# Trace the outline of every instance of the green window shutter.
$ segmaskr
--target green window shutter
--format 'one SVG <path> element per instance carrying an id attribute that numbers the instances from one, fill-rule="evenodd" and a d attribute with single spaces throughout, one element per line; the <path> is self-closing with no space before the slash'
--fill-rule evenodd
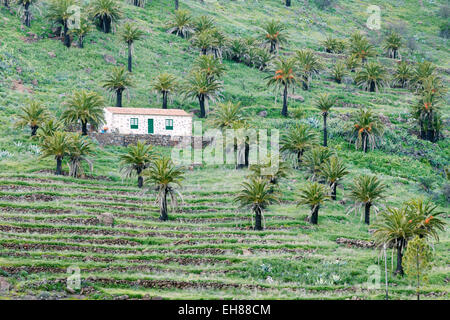
<path id="1" fill-rule="evenodd" d="M 173 130 L 173 119 L 166 119 L 165 122 L 166 126 L 166 130 Z"/>
<path id="2" fill-rule="evenodd" d="M 138 118 L 131 118 L 130 121 L 130 128 L 133 129 L 138 129 Z"/>

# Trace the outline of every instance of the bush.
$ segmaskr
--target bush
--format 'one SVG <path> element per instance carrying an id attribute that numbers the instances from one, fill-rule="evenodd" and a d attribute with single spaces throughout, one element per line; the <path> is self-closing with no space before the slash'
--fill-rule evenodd
<path id="1" fill-rule="evenodd" d="M 448 39 L 450 35 L 450 21 L 449 23 L 448 21 L 441 24 L 440 29 L 440 33 L 439 35 L 444 38 Z"/>
<path id="2" fill-rule="evenodd" d="M 314 2 L 317 7 L 322 10 L 327 8 L 331 6 L 334 2 L 334 0 L 314 0 Z"/>
<path id="3" fill-rule="evenodd" d="M 448 19 L 450 16 L 450 6 L 446 5 L 442 5 L 439 10 L 438 14 L 444 19 Z"/>

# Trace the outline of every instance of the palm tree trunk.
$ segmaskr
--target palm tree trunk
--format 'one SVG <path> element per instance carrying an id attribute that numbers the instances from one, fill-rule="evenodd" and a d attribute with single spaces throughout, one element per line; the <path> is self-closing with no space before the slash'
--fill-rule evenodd
<path id="1" fill-rule="evenodd" d="M 395 274 L 402 276 L 404 275 L 404 273 L 402 263 L 402 259 L 403 255 L 402 251 L 404 239 L 402 238 L 397 240 L 397 264 Z"/>
<path id="2" fill-rule="evenodd" d="M 371 92 L 375 92 L 375 82 L 371 81 L 370 84 L 369 92 L 370 91 Z"/>
<path id="3" fill-rule="evenodd" d="M 178 10 L 179 6 L 179 0 L 175 0 L 175 10 Z"/>
<path id="4" fill-rule="evenodd" d="M 257 230 L 263 230 L 262 221 L 262 216 L 261 209 L 259 208 L 255 208 L 254 213 L 255 211 L 255 225 L 254 229 Z"/>
<path id="5" fill-rule="evenodd" d="M 84 36 L 79 36 L 78 43 L 79 48 L 84 48 Z"/>
<path id="6" fill-rule="evenodd" d="M 308 78 L 307 76 L 303 76 L 302 84 L 303 88 L 303 90 L 308 91 L 309 89 Z"/>
<path id="7" fill-rule="evenodd" d="M 324 112 L 323 115 L 323 146 L 326 147 L 327 147 L 327 112 Z"/>
<path id="8" fill-rule="evenodd" d="M 337 182 L 333 182 L 335 183 L 332 183 L 330 187 L 332 188 L 331 198 L 332 200 L 336 200 L 337 198 Z"/>
<path id="9" fill-rule="evenodd" d="M 304 152 L 303 148 L 302 150 L 298 151 L 297 154 L 297 162 L 300 163 L 302 162 L 302 159 L 301 158 Z"/>
<path id="10" fill-rule="evenodd" d="M 206 114 L 205 107 L 205 96 L 202 94 L 201 93 L 198 97 L 200 106 L 200 118 L 205 118 Z"/>
<path id="11" fill-rule="evenodd" d="M 162 108 L 165 109 L 167 109 L 168 95 L 167 91 L 164 91 L 162 92 L 163 96 L 163 104 Z"/>
<path id="12" fill-rule="evenodd" d="M 106 33 L 110 33 L 111 29 L 111 18 L 105 16 L 101 19 L 102 23 L 101 22 L 103 32 Z"/>
<path id="13" fill-rule="evenodd" d="M 363 132 L 362 136 L 363 142 L 363 149 L 364 153 L 367 153 L 368 149 L 368 137 L 367 133 Z"/>
<path id="14" fill-rule="evenodd" d="M 316 205 L 311 207 L 311 215 L 310 222 L 313 224 L 318 224 L 318 216 L 320 205 Z"/>
<path id="15" fill-rule="evenodd" d="M 138 187 L 141 188 L 143 187 L 143 178 L 141 174 L 142 172 L 142 168 L 138 168 L 136 169 L 138 177 L 138 178 L 137 182 L 138 180 Z"/>
<path id="16" fill-rule="evenodd" d="M 62 157 L 56 157 L 56 163 L 57 161 L 56 170 L 55 174 L 58 175 L 62 175 Z"/>
<path id="17" fill-rule="evenodd" d="M 132 49 L 131 51 L 132 47 L 131 48 L 132 44 L 133 43 L 128 43 L 128 71 L 131 72 L 132 72 Z"/>
<path id="18" fill-rule="evenodd" d="M 30 126 L 31 130 L 31 136 L 35 136 L 37 131 L 39 127 L 36 125 L 32 125 L 34 126 Z"/>
<path id="19" fill-rule="evenodd" d="M 28 1 L 24 6 L 24 10 L 25 22 L 24 20 L 25 26 L 30 27 L 31 25 L 31 17 L 29 9 L 30 4 Z"/>
<path id="20" fill-rule="evenodd" d="M 159 219 L 163 221 L 167 221 L 168 220 L 167 207 L 167 191 L 165 188 L 163 195 L 163 197 L 160 209 L 160 215 Z"/>
<path id="21" fill-rule="evenodd" d="M 271 41 L 270 44 L 270 53 L 274 53 L 276 50 L 276 43 L 275 41 Z"/>
<path id="22" fill-rule="evenodd" d="M 365 222 L 368 226 L 370 223 L 370 212 L 371 204 L 370 202 L 366 202 L 365 205 Z"/>
<path id="23" fill-rule="evenodd" d="M 9 9 L 10 8 L 9 4 L 9 0 L 4 0 L 3 2 L 5 7 Z"/>
<path id="24" fill-rule="evenodd" d="M 87 135 L 87 122 L 85 121 L 83 121 L 81 122 L 82 126 L 82 135 Z"/>
<path id="25" fill-rule="evenodd" d="M 71 41 L 70 36 L 68 32 L 69 31 L 67 21 L 66 19 L 64 22 L 63 28 L 64 32 L 63 37 L 64 35 L 64 45 L 69 48 L 70 48 L 71 44 Z"/>
<path id="26" fill-rule="evenodd" d="M 289 7 L 291 6 L 291 0 L 286 0 L 286 6 Z"/>
<path id="27" fill-rule="evenodd" d="M 287 117 L 288 115 L 288 107 L 287 102 L 288 96 L 287 98 L 288 92 L 288 86 L 286 82 L 284 89 L 283 96 L 283 104 L 282 113 L 281 111 L 282 116 Z"/>
<path id="28" fill-rule="evenodd" d="M 122 95 L 123 91 L 124 90 L 120 89 L 116 91 L 117 96 L 116 99 L 116 107 L 122 107 Z"/>

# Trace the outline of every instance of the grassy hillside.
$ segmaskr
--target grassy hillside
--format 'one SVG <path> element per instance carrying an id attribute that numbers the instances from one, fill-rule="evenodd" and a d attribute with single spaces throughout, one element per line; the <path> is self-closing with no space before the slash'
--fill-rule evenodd
<path id="1" fill-rule="evenodd" d="M 282 204 L 270 206 L 266 215 L 266 231 L 260 232 L 251 231 L 252 219 L 249 211 L 238 210 L 233 198 L 248 171 L 205 166 L 187 172 L 182 191 L 185 201 L 178 212 L 170 214 L 171 220 L 164 223 L 157 221 L 158 211 L 152 195 L 142 196 L 134 181 L 122 180 L 118 168 L 118 155 L 124 151 L 121 147 L 98 148 L 94 160 L 94 179 L 75 179 L 48 174 L 55 166 L 53 159 L 40 159 L 36 141 L 29 139 L 29 129 L 18 129 L 13 126 L 21 105 L 32 99 L 44 102 L 55 115 L 60 115 L 65 96 L 78 89 L 91 89 L 109 97 L 99 84 L 113 65 L 105 61 L 105 56 L 111 56 L 120 64 L 126 65 L 126 49 L 115 33 L 107 34 L 95 30 L 88 35 L 84 49 L 64 47 L 60 40 L 49 37 L 53 29 L 44 17 L 46 2 L 42 3 L 30 29 L 21 26 L 19 17 L 2 7 L 0 11 L 0 248 L 0 275 L 11 283 L 13 296 L 35 295 L 56 296 L 64 290 L 67 266 L 77 265 L 82 271 L 83 290 L 77 297 L 99 298 L 126 295 L 130 297 L 199 298 L 340 298 L 383 299 L 383 290 L 367 290 L 368 267 L 379 262 L 379 252 L 373 249 L 336 243 L 337 238 L 370 240 L 367 226 L 358 217 L 344 213 L 351 204 L 348 194 L 352 179 L 362 173 L 376 174 L 388 187 L 388 196 L 381 205 L 397 205 L 416 196 L 430 199 L 448 213 L 449 189 L 444 169 L 449 167 L 450 151 L 448 140 L 448 95 L 442 109 L 445 138 L 433 144 L 416 138 L 416 129 L 410 115 L 410 105 L 417 101 L 417 97 L 407 89 L 387 88 L 379 93 L 366 92 L 349 83 L 335 84 L 328 71 L 342 55 L 326 54 L 321 44 L 328 34 L 345 39 L 358 30 L 364 31 L 377 48 L 377 59 L 392 72 L 396 62 L 383 56 L 381 44 L 388 30 L 395 30 L 416 49 L 401 48 L 401 55 L 412 63 L 428 60 L 435 64 L 448 88 L 450 52 L 447 40 L 439 36 L 439 26 L 444 20 L 437 13 L 445 1 L 336 1 L 332 7 L 321 10 L 311 1 L 294 1 L 291 8 L 286 8 L 281 1 L 181 1 L 180 7 L 191 11 L 194 16 L 207 15 L 214 17 L 217 26 L 231 37 L 255 36 L 265 21 L 274 18 L 282 20 L 288 28 L 289 40 L 280 50 L 283 55 L 298 49 L 311 48 L 319 53 L 327 68 L 313 83 L 310 91 L 295 90 L 305 101 L 289 100 L 290 119 L 280 118 L 281 96 L 266 86 L 267 72 L 225 60 L 223 100 L 240 101 L 255 127 L 285 129 L 300 121 L 309 122 L 319 133 L 322 116 L 313 105 L 315 97 L 319 92 L 330 92 L 338 98 L 338 106 L 332 109 L 329 119 L 330 145 L 346 163 L 350 172 L 337 191 L 340 202 L 327 203 L 321 210 L 318 227 L 304 221 L 309 212 L 306 206 L 296 207 L 297 191 L 307 182 L 305 172 L 296 169 L 282 184 Z M 161 107 L 158 97 L 150 91 L 150 83 L 159 72 L 170 72 L 181 78 L 186 76 L 199 52 L 186 40 L 165 32 L 173 10 L 173 4 L 166 1 L 151 0 L 142 9 L 124 3 L 124 16 L 146 32 L 146 38 L 136 43 L 133 74 L 136 84 L 124 102 L 125 107 Z M 348 118 L 361 106 L 366 106 L 383 115 L 387 128 L 381 147 L 367 154 L 357 151 L 342 132 L 349 123 Z M 449 232 L 444 232 L 435 248 L 436 262 L 424 291 L 427 298 L 448 298 Z M 395 298 L 413 299 L 415 292 L 406 278 L 400 279 L 389 273 L 391 295 Z M 368 5 L 377 5 L 381 8 L 382 28 L 376 32 L 365 27 Z M 170 107 L 191 111 L 198 108 L 198 101 L 186 101 L 177 95 Z M 103 212 L 113 213 L 117 219 L 114 227 L 102 225 L 96 217 Z M 163 153 L 170 154 L 169 148 L 157 148 Z M 263 110 L 267 111 L 267 117 L 257 116 Z M 293 116 L 303 112 L 302 121 Z M 389 250 L 388 265 L 392 263 Z"/>

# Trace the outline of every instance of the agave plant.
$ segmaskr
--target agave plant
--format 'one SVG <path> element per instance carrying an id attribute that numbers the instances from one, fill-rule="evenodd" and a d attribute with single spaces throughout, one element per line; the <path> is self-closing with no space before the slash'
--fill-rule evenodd
<path id="1" fill-rule="evenodd" d="M 313 76 L 319 74 L 320 70 L 323 68 L 322 63 L 316 56 L 313 51 L 308 49 L 309 50 L 298 50 L 295 55 L 295 58 L 297 62 L 299 74 L 300 74 L 303 87 L 304 90 L 309 90 L 310 82 Z"/>
<path id="2" fill-rule="evenodd" d="M 355 204 L 353 208 L 356 211 L 360 206 L 364 206 L 364 220 L 366 224 L 370 225 L 370 211 L 372 206 L 379 200 L 385 198 L 386 187 L 376 176 L 360 175 L 354 179 L 351 189 L 350 198 L 354 200 Z"/>
<path id="3" fill-rule="evenodd" d="M 301 189 L 299 198 L 298 205 L 309 205 L 311 209 L 311 215 L 309 219 L 310 223 L 314 224 L 318 224 L 318 218 L 320 206 L 327 200 L 329 199 L 328 190 L 325 186 L 316 182 L 309 183 L 302 189 Z"/>
<path id="4" fill-rule="evenodd" d="M 123 42 L 126 43 L 128 50 L 128 71 L 132 73 L 132 56 L 133 46 L 134 42 L 140 40 L 144 36 L 144 32 L 137 27 L 128 22 L 126 22 L 123 26 L 121 31 L 120 33 L 120 37 Z"/>
<path id="5" fill-rule="evenodd" d="M 69 145 L 67 155 L 68 159 L 69 171 L 69 175 L 76 178 L 84 175 L 84 172 L 82 164 L 84 161 L 89 166 L 89 170 L 92 171 L 93 167 L 93 163 L 88 157 L 94 153 L 94 146 L 91 140 L 86 137 L 84 137 L 78 133 L 73 133 L 69 138 Z"/>
<path id="6" fill-rule="evenodd" d="M 386 51 L 389 58 L 396 59 L 400 58 L 399 57 L 399 49 L 402 45 L 402 40 L 399 34 L 393 32 L 389 34 L 385 40 L 384 46 L 383 47 Z"/>
<path id="7" fill-rule="evenodd" d="M 361 148 L 366 154 L 367 150 L 368 152 L 369 144 L 373 151 L 376 146 L 377 139 L 381 138 L 384 131 L 384 127 L 380 120 L 378 116 L 374 114 L 371 110 L 365 109 L 361 109 L 355 114 L 354 118 L 353 135 L 352 139 L 354 139 L 356 148 L 357 149 Z"/>
<path id="8" fill-rule="evenodd" d="M 178 85 L 177 79 L 174 75 L 166 73 L 162 73 L 157 76 L 152 84 L 152 88 L 156 93 L 161 94 L 162 94 L 162 107 L 163 109 L 167 109 L 168 100 L 175 91 L 177 89 Z"/>
<path id="9" fill-rule="evenodd" d="M 277 90 L 283 89 L 283 105 L 281 113 L 282 116 L 287 117 L 288 115 L 288 89 L 296 85 L 297 81 L 295 74 L 296 59 L 291 58 L 280 58 L 275 61 L 273 74 L 268 76 L 266 79 L 268 79 L 267 86 L 274 86 Z"/>
<path id="10" fill-rule="evenodd" d="M 334 64 L 331 71 L 331 75 L 335 81 L 339 84 L 341 83 L 343 78 L 347 75 L 347 71 L 346 66 L 343 62 L 338 62 Z"/>
<path id="11" fill-rule="evenodd" d="M 377 92 L 383 87 L 387 86 L 387 80 L 386 71 L 382 65 L 375 62 L 368 62 L 362 69 L 357 72 L 355 79 L 356 84 L 361 87 L 366 91 L 373 92 Z"/>
<path id="12" fill-rule="evenodd" d="M 146 145 L 144 141 L 139 141 L 134 145 L 129 145 L 126 152 L 120 156 L 121 162 L 121 171 L 124 177 L 128 178 L 135 174 L 137 175 L 138 179 L 138 187 L 142 189 L 144 180 L 143 182 L 142 172 L 150 166 L 155 157 L 155 152 L 151 145 Z"/>
<path id="13" fill-rule="evenodd" d="M 246 181 L 241 184 L 242 189 L 235 198 L 235 201 L 239 203 L 241 207 L 250 207 L 254 213 L 255 217 L 255 225 L 254 230 L 263 230 L 263 221 L 264 217 L 263 212 L 266 207 L 272 203 L 278 201 L 278 195 L 273 190 L 267 180 L 260 177 L 251 177 L 250 181 Z"/>
<path id="14" fill-rule="evenodd" d="M 270 49 L 270 53 L 274 53 L 278 51 L 280 45 L 287 41 L 287 37 L 285 33 L 286 27 L 280 22 L 275 20 L 271 20 L 264 24 L 262 28 L 263 29 L 262 34 L 262 38 L 264 39 L 264 43 L 268 44 Z"/>
<path id="15" fill-rule="evenodd" d="M 333 156 L 321 166 L 320 171 L 320 176 L 326 179 L 331 189 L 331 199 L 336 200 L 338 182 L 346 175 L 349 173 L 346 167 L 340 159 L 336 156 Z"/>
<path id="16" fill-rule="evenodd" d="M 120 20 L 122 16 L 122 8 L 120 2 L 116 0 L 93 0 L 90 4 L 89 11 L 93 19 L 104 33 L 110 33 L 111 31 L 112 24 Z"/>
<path id="17" fill-rule="evenodd" d="M 397 67 L 393 76 L 394 81 L 394 85 L 400 86 L 402 88 L 406 88 L 408 87 L 413 76 L 412 69 L 409 64 L 405 61 L 401 61 L 397 66 Z"/>
<path id="18" fill-rule="evenodd" d="M 21 108 L 21 112 L 18 116 L 18 120 L 15 125 L 19 127 L 29 126 L 31 130 L 31 137 L 35 136 L 38 129 L 46 120 L 49 115 L 47 110 L 44 105 L 37 101 L 31 101 L 26 105 Z"/>
<path id="19" fill-rule="evenodd" d="M 134 85 L 131 75 L 124 67 L 113 67 L 112 71 L 103 82 L 102 85 L 108 91 L 116 93 L 116 107 L 122 107 L 122 98 L 123 92 L 130 88 Z"/>
<path id="20" fill-rule="evenodd" d="M 185 10 L 176 10 L 173 17 L 173 21 L 169 23 L 167 32 L 173 34 L 175 34 L 183 38 L 187 38 L 192 34 L 194 33 L 193 23 L 192 22 L 192 18 L 189 11 Z"/>
<path id="21" fill-rule="evenodd" d="M 298 124 L 297 126 L 293 127 L 285 134 L 281 137 L 280 141 L 281 147 L 280 151 L 286 154 L 294 154 L 296 159 L 296 168 L 302 161 L 302 157 L 305 151 L 318 143 L 318 137 L 311 127 L 305 124 Z"/>

